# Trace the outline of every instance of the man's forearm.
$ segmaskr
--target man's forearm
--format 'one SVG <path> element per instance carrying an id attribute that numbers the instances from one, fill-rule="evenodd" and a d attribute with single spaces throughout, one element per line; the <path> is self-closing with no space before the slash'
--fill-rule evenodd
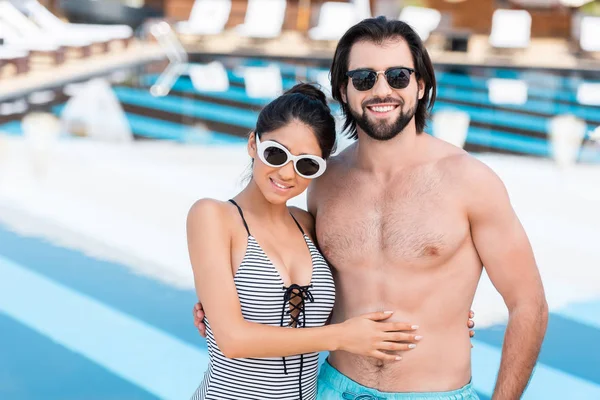
<path id="1" fill-rule="evenodd" d="M 495 390 L 492 399 L 497 400 L 519 400 L 526 387 L 536 363 L 547 326 L 548 314 L 547 304 L 544 300 L 532 305 L 520 305 L 511 310 L 503 346 L 501 363 Z"/>

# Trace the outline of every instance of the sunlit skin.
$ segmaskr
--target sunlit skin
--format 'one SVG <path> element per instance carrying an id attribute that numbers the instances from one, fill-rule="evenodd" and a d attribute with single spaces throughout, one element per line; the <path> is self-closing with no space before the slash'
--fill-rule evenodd
<path id="1" fill-rule="evenodd" d="M 309 211 L 316 217 L 316 233 L 319 244 L 333 270 L 338 291 L 332 322 L 341 321 L 369 310 L 387 308 L 395 310 L 393 321 L 410 320 L 419 325 L 423 337 L 414 351 L 404 354 L 402 362 L 388 363 L 343 352 L 332 352 L 329 358 L 332 365 L 345 375 L 363 385 L 388 392 L 450 391 L 463 387 L 471 380 L 470 343 L 464 319 L 470 308 L 484 263 L 488 274 L 507 304 L 511 318 L 507 335 L 508 356 L 500 374 L 498 398 L 511 398 L 523 388 L 535 360 L 547 319 L 547 308 L 538 271 L 528 239 L 511 206 L 504 185 L 491 170 L 461 149 L 416 130 L 414 117 L 401 132 L 385 131 L 403 114 L 412 109 L 423 96 L 424 86 L 413 73 L 409 86 L 403 89 L 392 89 L 380 74 L 376 84 L 370 91 L 357 91 L 350 82 L 342 88 L 343 99 L 351 108 L 354 115 L 365 115 L 370 124 L 379 128 L 379 136 L 358 127 L 358 141 L 330 160 L 327 172 L 310 186 L 308 197 Z M 394 39 L 378 44 L 364 41 L 354 44 L 350 53 L 348 70 L 367 68 L 378 71 L 397 66 L 415 68 L 410 49 L 403 39 Z M 365 106 L 395 105 L 394 109 L 382 113 Z M 522 371 L 523 378 L 513 370 Z"/>
<path id="2" fill-rule="evenodd" d="M 370 132 L 358 126 L 358 141 L 328 161 L 327 173 L 310 184 L 308 191 L 308 209 L 316 219 L 315 231 L 319 246 L 330 264 L 336 282 L 337 296 L 332 318 L 333 325 L 366 312 L 378 310 L 394 310 L 392 321 L 409 321 L 419 326 L 419 340 L 413 351 L 394 352 L 402 357 L 402 361 L 385 361 L 341 351 L 332 351 L 329 360 L 334 367 L 359 384 L 386 392 L 442 392 L 461 388 L 471 380 L 470 339 L 463 317 L 468 314 L 483 267 L 507 305 L 509 315 L 500 370 L 493 399 L 517 399 L 524 389 L 536 360 L 547 324 L 548 310 L 539 273 L 528 238 L 512 207 L 504 185 L 491 169 L 461 149 L 427 134 L 417 131 L 414 117 L 397 133 L 393 128 L 402 114 L 409 115 L 423 96 L 424 85 L 414 73 L 407 88 L 393 90 L 380 74 L 375 86 L 367 91 L 357 91 L 350 81 L 342 87 L 343 99 L 357 117 L 364 117 Z M 415 68 L 409 47 L 403 39 L 388 39 L 382 43 L 358 42 L 351 49 L 348 70 L 367 68 L 380 71 L 399 66 Z M 393 105 L 389 110 L 373 109 Z"/>
<path id="3" fill-rule="evenodd" d="M 365 313 L 342 323 L 306 329 L 291 329 L 246 321 L 243 316 L 234 277 L 246 254 L 248 242 L 248 234 L 238 211 L 231 203 L 212 199 L 200 199 L 192 206 L 187 219 L 188 246 L 197 295 L 203 304 L 219 349 L 228 358 L 274 357 L 342 349 L 354 353 L 389 361 L 398 358 L 394 351 L 408 351 L 417 334 L 409 322 L 385 323 L 393 312 L 385 313 L 383 309 L 373 313 Z M 277 271 L 286 288 L 296 284 L 304 287 L 310 284 L 313 271 L 313 260 L 306 241 L 294 219 L 298 222 L 307 236 L 314 241 L 314 219 L 306 211 L 285 205 L 287 201 L 303 192 L 311 181 L 297 174 L 292 162 L 276 168 L 263 163 L 257 155 L 256 136 L 252 132 L 248 142 L 248 155 L 253 158 L 252 177 L 244 190 L 233 198 L 242 209 L 251 233 Z M 274 141 L 285 147 L 293 156 L 310 155 L 322 157 L 322 151 L 314 132 L 306 124 L 293 120 L 288 124 L 260 135 L 261 142 Z M 294 304 L 299 298 L 289 301 Z"/>

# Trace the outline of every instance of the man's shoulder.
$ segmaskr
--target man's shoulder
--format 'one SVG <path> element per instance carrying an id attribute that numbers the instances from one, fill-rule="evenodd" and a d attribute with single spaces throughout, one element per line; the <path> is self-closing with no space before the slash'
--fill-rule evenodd
<path id="1" fill-rule="evenodd" d="M 293 206 L 289 206 L 288 208 L 294 217 L 302 227 L 305 232 L 311 236 L 314 230 L 314 217 L 308 212 L 300 208 Z"/>
<path id="2" fill-rule="evenodd" d="M 494 196 L 506 190 L 502 181 L 495 171 L 482 161 L 476 157 L 461 149 L 460 151 L 452 152 L 446 156 L 441 158 L 437 163 L 437 167 L 444 176 L 450 179 L 452 185 L 458 188 L 469 197 L 473 196 L 482 197 Z"/>
<path id="3" fill-rule="evenodd" d="M 332 156 L 327 159 L 327 167 L 325 173 L 320 177 L 315 180 L 315 185 L 318 186 L 327 185 L 327 181 L 331 179 L 337 179 L 347 168 L 350 164 L 352 153 L 351 149 L 352 145 L 351 145 L 346 148 L 337 154 Z"/>
<path id="4" fill-rule="evenodd" d="M 442 170 L 459 179 L 472 179 L 478 177 L 485 178 L 486 175 L 495 174 L 492 169 L 488 167 L 485 163 L 466 151 L 453 145 L 452 148 L 447 150 L 440 155 L 435 165 Z"/>

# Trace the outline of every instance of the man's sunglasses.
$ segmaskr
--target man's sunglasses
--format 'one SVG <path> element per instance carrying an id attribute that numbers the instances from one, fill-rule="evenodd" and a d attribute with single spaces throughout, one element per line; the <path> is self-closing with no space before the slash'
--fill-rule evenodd
<path id="1" fill-rule="evenodd" d="M 404 89 L 409 85 L 411 74 L 415 72 L 415 70 L 407 67 L 392 67 L 384 71 L 376 71 L 369 69 L 358 69 L 346 72 L 346 75 L 351 78 L 352 83 L 355 89 L 359 91 L 366 91 L 372 89 L 376 83 L 379 74 L 383 74 L 389 86 L 394 89 Z"/>
<path id="2" fill-rule="evenodd" d="M 282 167 L 292 160 L 293 162 L 295 171 L 303 178 L 312 179 L 316 178 L 324 173 L 326 168 L 326 161 L 320 157 L 313 155 L 304 155 L 296 156 L 291 154 L 287 148 L 280 144 L 274 141 L 270 141 L 260 142 L 259 136 L 255 134 L 258 156 L 263 163 L 272 167 Z"/>

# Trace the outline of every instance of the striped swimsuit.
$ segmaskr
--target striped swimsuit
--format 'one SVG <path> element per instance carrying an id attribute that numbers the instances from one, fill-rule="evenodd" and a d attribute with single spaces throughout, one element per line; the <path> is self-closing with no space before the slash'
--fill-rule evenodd
<path id="1" fill-rule="evenodd" d="M 333 307 L 335 296 L 334 283 L 331 272 L 324 258 L 294 218 L 303 236 L 311 255 L 313 271 L 310 284 L 306 286 L 292 285 L 286 288 L 280 275 L 256 240 L 251 234 L 240 207 L 233 200 L 229 200 L 237 207 L 248 234 L 246 253 L 234 277 L 236 287 L 244 319 L 251 322 L 280 327 L 298 328 L 324 326 Z M 225 357 L 218 347 L 208 320 L 205 319 L 207 341 L 210 363 L 202 381 L 191 400 L 265 400 L 269 399 L 286 400 L 316 400 L 317 389 L 318 352 L 285 357 L 229 359 Z"/>

